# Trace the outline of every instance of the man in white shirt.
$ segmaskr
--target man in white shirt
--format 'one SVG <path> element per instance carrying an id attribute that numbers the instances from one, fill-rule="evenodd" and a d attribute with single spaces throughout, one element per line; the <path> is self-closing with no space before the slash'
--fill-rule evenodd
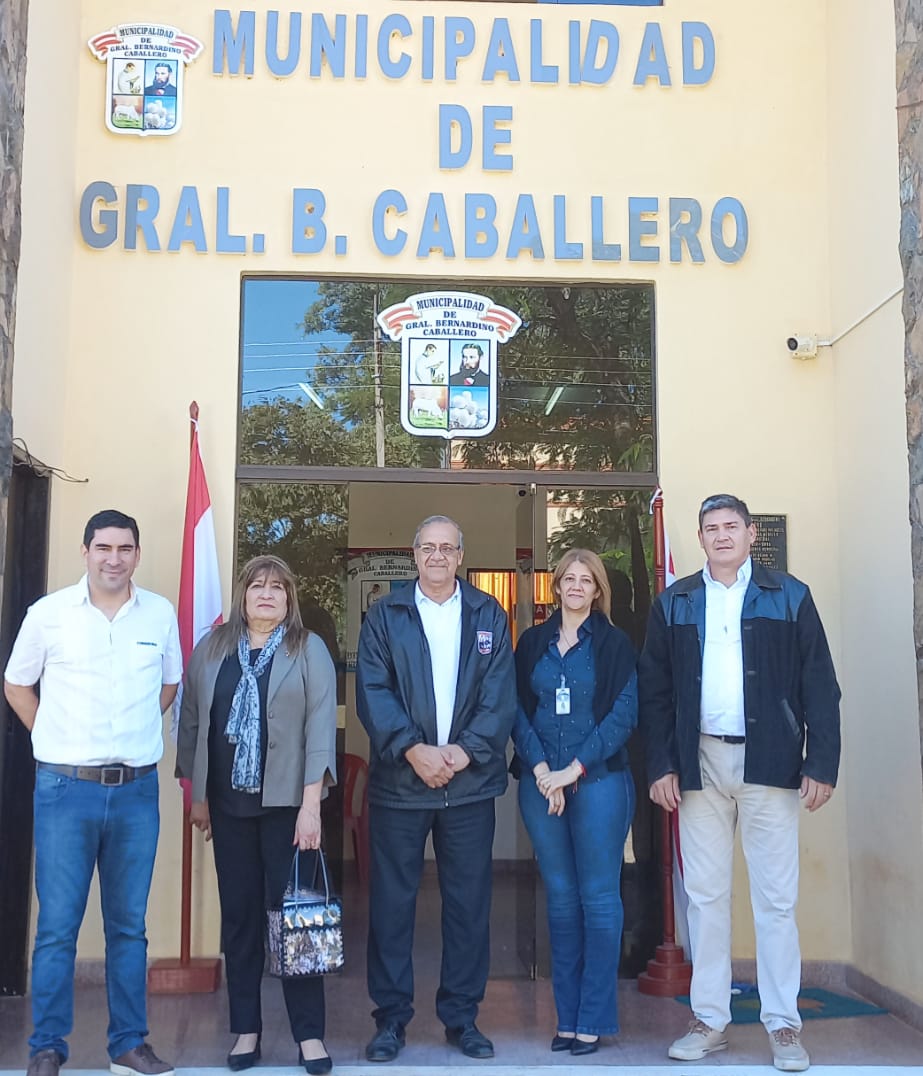
<path id="1" fill-rule="evenodd" d="M 95 514 L 86 525 L 82 550 L 87 572 L 81 582 L 48 595 L 29 608 L 6 667 L 4 687 L 7 700 L 31 734 L 36 765 L 34 804 L 35 880 L 40 909 L 32 963 L 32 1030 L 28 1076 L 55 1076 L 69 1054 L 66 1037 L 72 1029 L 76 945 L 94 869 L 98 869 L 106 948 L 106 975 L 109 1009 L 108 1048 L 111 1072 L 119 1076 L 172 1076 L 172 1067 L 158 1058 L 146 1040 L 146 910 L 159 829 L 157 764 L 163 752 L 162 713 L 172 704 L 183 669 L 174 607 L 163 597 L 138 588 L 130 581 L 141 557 L 136 520 L 114 509 Z"/>
<path id="2" fill-rule="evenodd" d="M 495 599 L 456 577 L 463 558 L 463 536 L 456 522 L 444 516 L 431 516 L 418 526 L 413 549 L 419 576 L 416 585 L 394 589 L 369 609 L 360 634 L 357 664 L 357 712 L 370 737 L 369 815 L 370 819 L 370 912 L 367 972 L 377 1030 L 365 1051 L 368 1061 L 391 1062 L 405 1044 L 405 1027 L 414 1014 L 412 950 L 415 910 L 427 838 L 432 833 L 443 905 L 442 926 L 443 955 L 436 1008 L 449 1042 L 471 1058 L 492 1058 L 493 1044 L 474 1024 L 488 975 L 494 799 L 507 789 L 506 746 L 516 713 L 515 678 L 507 616 Z"/>
<path id="3" fill-rule="evenodd" d="M 639 668 L 640 725 L 645 739 L 651 800 L 667 811 L 678 810 L 693 969 L 690 998 L 694 1018 L 687 1033 L 669 1047 L 670 1058 L 691 1062 L 728 1047 L 725 1029 L 731 1020 L 731 887 L 735 831 L 739 821 L 749 876 L 756 938 L 761 1020 L 768 1033 L 774 1066 L 783 1071 L 803 1071 L 810 1059 L 800 1041 L 801 1021 L 797 1005 L 801 967 L 797 926 L 799 797 L 810 812 L 827 804 L 836 781 L 840 750 L 839 689 L 824 631 L 807 586 L 792 576 L 754 564 L 749 556 L 756 533 L 746 503 L 730 494 L 707 497 L 699 512 L 699 539 L 708 560 L 703 571 L 676 582 L 654 602 Z"/>

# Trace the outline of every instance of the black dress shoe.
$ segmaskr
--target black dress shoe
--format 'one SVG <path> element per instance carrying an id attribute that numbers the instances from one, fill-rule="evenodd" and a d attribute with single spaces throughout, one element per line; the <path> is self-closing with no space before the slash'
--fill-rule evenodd
<path id="1" fill-rule="evenodd" d="M 365 1051 L 367 1060 L 374 1062 L 389 1062 L 394 1060 L 405 1044 L 405 1034 L 403 1024 L 392 1022 L 380 1026 L 368 1044 Z"/>
<path id="2" fill-rule="evenodd" d="M 551 1042 L 551 1052 L 557 1052 L 570 1051 L 575 1040 L 574 1036 L 563 1036 L 555 1034 Z"/>
<path id="3" fill-rule="evenodd" d="M 473 1022 L 457 1028 L 446 1028 L 446 1038 L 450 1044 L 457 1046 L 465 1056 L 475 1059 L 485 1059 L 494 1057 L 494 1048 L 492 1042 L 480 1032 Z"/>
<path id="4" fill-rule="evenodd" d="M 258 1037 L 256 1046 L 254 1050 L 250 1052 L 240 1053 L 229 1053 L 227 1057 L 227 1066 L 230 1071 L 237 1072 L 243 1071 L 252 1067 L 261 1060 L 261 1037 Z"/>
<path id="5" fill-rule="evenodd" d="M 333 1065 L 332 1060 L 329 1055 L 314 1059 L 309 1060 L 304 1057 L 299 1046 L 299 1062 L 310 1076 L 324 1076 L 332 1070 Z"/>
<path id="6" fill-rule="evenodd" d="M 576 1038 L 571 1041 L 570 1053 L 574 1056 L 581 1056 L 596 1053 L 599 1047 L 599 1038 L 589 1041 L 581 1040 Z"/>

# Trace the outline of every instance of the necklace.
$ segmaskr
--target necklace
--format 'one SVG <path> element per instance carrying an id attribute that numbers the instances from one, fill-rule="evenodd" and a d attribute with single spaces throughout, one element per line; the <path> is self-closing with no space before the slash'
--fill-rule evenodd
<path id="1" fill-rule="evenodd" d="M 559 635 L 566 645 L 566 650 L 576 648 L 579 644 L 579 627 L 584 622 L 583 618 L 577 625 L 573 632 L 573 639 L 569 638 L 562 619 L 559 631 Z"/>

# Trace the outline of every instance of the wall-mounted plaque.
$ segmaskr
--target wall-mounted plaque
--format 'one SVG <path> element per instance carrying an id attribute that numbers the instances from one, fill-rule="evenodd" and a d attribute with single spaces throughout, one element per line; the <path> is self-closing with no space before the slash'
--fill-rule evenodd
<path id="1" fill-rule="evenodd" d="M 768 568 L 787 572 L 787 516 L 776 514 L 752 514 L 752 520 L 756 527 L 756 539 L 750 552 L 754 560 Z"/>

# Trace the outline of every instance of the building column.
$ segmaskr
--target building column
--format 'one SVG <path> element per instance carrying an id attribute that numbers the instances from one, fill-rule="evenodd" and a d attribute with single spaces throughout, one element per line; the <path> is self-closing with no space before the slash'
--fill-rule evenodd
<path id="1" fill-rule="evenodd" d="M 905 370 L 908 451 L 909 463 L 912 566 L 914 583 L 914 639 L 917 662 L 918 694 L 923 706 L 923 200 L 923 29 L 923 14 L 915 0 L 895 0 L 896 32 L 896 69 L 901 219 L 899 247 L 904 277 L 903 312 L 905 327 Z M 923 744 L 923 714 L 920 710 L 921 740 Z"/>
<path id="2" fill-rule="evenodd" d="M 5 0 L 0 6 L 0 150 L 3 159 L 0 165 L 0 596 L 3 591 L 9 486 L 12 467 L 12 426 L 11 403 L 16 296 L 21 234 L 21 188 L 23 145 L 23 109 L 25 86 L 28 0 Z"/>

